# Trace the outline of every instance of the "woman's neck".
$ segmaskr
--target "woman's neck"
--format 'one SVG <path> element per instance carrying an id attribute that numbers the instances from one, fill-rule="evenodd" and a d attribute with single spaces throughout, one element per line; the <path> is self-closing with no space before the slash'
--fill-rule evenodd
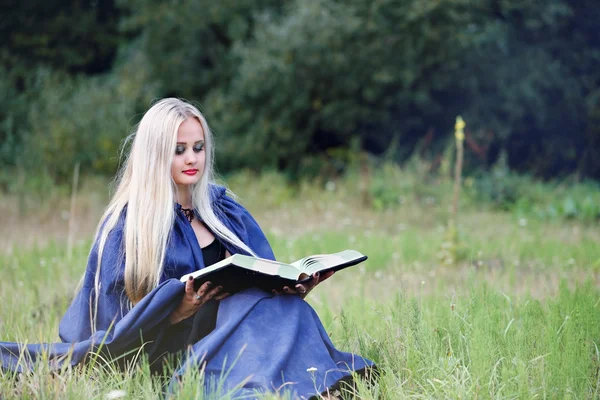
<path id="1" fill-rule="evenodd" d="M 185 185 L 186 186 L 178 186 L 177 197 L 177 202 L 183 207 L 181 208 L 192 209 L 193 207 L 192 198 L 189 186 Z"/>

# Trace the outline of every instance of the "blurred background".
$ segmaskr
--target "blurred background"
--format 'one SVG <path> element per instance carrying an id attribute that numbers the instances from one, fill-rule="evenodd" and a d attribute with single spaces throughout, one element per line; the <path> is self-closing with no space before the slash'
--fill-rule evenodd
<path id="1" fill-rule="evenodd" d="M 68 198 L 74 187 L 95 181 L 102 189 L 118 169 L 120 144 L 155 99 L 170 96 L 185 98 L 199 106 L 217 136 L 217 170 L 224 176 L 274 174 L 293 189 L 308 181 L 326 189 L 344 176 L 360 191 L 364 205 L 376 210 L 398 207 L 408 200 L 442 204 L 445 193 L 451 193 L 456 160 L 454 122 L 459 114 L 465 119 L 461 202 L 543 219 L 576 219 L 593 223 L 600 217 L 600 66 L 600 8 L 591 0 L 522 1 L 518 0 L 351 0 L 342 2 L 331 0 L 292 1 L 270 0 L 177 1 L 123 0 L 59 1 L 3 0 L 0 15 L 0 191 L 14 202 L 4 202 L 5 219 L 43 208 L 57 198 Z M 101 195 L 96 208 L 107 202 Z"/>
<path id="2" fill-rule="evenodd" d="M 80 163 L 82 173 L 111 176 L 116 170 L 118 145 L 154 100 L 167 96 L 183 97 L 199 105 L 218 137 L 218 169 L 224 174 L 240 168 L 279 170 L 293 179 L 343 173 L 359 152 L 401 164 L 416 156 L 430 161 L 432 170 L 441 166 L 446 148 L 452 144 L 453 119 L 460 114 L 466 121 L 465 172 L 486 172 L 501 160 L 509 170 L 545 179 L 571 177 L 600 179 L 600 10 L 594 0 L 521 1 L 517 0 L 350 0 L 346 1 L 232 0 L 219 1 L 83 0 L 65 1 L 3 0 L 0 11 L 0 186 L 5 192 L 14 186 L 15 171 L 32 169 L 31 159 L 45 179 L 58 183 L 70 180 L 75 164 Z"/>

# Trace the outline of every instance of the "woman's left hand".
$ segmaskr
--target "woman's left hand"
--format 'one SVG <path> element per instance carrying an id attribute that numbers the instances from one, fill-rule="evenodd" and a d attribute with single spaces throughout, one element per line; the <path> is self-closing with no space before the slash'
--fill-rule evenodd
<path id="1" fill-rule="evenodd" d="M 300 295 L 303 299 L 307 296 L 310 291 L 320 283 L 331 277 L 334 273 L 334 271 L 331 271 L 323 274 L 317 273 L 313 274 L 311 281 L 305 284 L 297 284 L 293 289 L 287 286 L 283 286 L 283 291 L 272 290 L 273 294 L 287 294 Z"/>

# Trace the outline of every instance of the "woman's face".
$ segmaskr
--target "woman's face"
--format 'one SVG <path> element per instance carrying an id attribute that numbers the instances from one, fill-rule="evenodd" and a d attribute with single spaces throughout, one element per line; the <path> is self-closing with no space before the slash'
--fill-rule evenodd
<path id="1" fill-rule="evenodd" d="M 205 164 L 205 146 L 203 129 L 199 121 L 195 117 L 190 117 L 180 125 L 177 136 L 177 143 L 171 169 L 173 181 L 179 186 L 185 186 L 197 183 L 202 176 Z"/>

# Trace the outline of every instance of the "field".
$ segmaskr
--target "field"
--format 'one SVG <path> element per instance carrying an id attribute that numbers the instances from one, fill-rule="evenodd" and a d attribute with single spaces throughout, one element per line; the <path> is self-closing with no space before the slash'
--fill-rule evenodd
<path id="1" fill-rule="evenodd" d="M 356 352 L 377 362 L 382 373 L 374 387 L 359 386 L 353 396 L 366 399 L 426 398 L 501 399 L 592 399 L 600 397 L 600 231 L 596 221 L 539 218 L 533 215 L 501 211 L 465 199 L 458 221 L 460 243 L 449 243 L 447 228 L 449 198 L 444 187 L 433 188 L 424 196 L 410 194 L 397 205 L 370 203 L 361 195 L 361 180 L 351 177 L 324 184 L 310 182 L 291 188 L 277 174 L 254 175 L 241 173 L 226 180 L 229 186 L 263 226 L 279 259 L 291 261 L 306 255 L 354 248 L 370 256 L 365 265 L 338 273 L 311 293 L 306 299 L 315 307 L 338 349 Z M 108 197 L 106 186 L 102 180 L 84 180 L 72 207 L 68 190 L 27 197 L 7 196 L 0 201 L 0 269 L 4 277 L 0 283 L 0 339 L 6 341 L 48 342 L 57 340 L 57 326 L 84 269 L 95 225 Z M 158 398 L 162 382 L 151 378 L 143 363 L 121 374 L 99 361 L 96 366 L 54 375 L 43 368 L 25 377 L 3 372 L 0 376 L 0 398 L 72 399 L 103 399 L 112 392 L 128 398 Z M 188 377 L 181 397 L 195 398 L 201 376 Z M 451 250 L 460 256 L 447 263 Z"/>

